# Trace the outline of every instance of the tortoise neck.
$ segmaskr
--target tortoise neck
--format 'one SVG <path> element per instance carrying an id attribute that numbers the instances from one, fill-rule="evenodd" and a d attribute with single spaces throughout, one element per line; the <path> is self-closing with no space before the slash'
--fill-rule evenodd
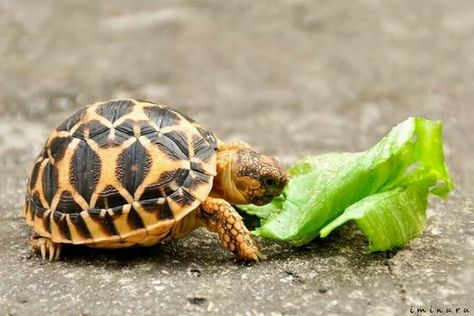
<path id="1" fill-rule="evenodd" d="M 217 150 L 217 174 L 214 179 L 213 188 L 210 194 L 211 197 L 224 199 L 225 200 L 232 204 L 241 204 L 245 201 L 243 196 L 236 187 L 234 181 L 235 175 L 235 171 L 233 167 L 234 157 L 236 157 L 236 150 L 229 149 Z"/>

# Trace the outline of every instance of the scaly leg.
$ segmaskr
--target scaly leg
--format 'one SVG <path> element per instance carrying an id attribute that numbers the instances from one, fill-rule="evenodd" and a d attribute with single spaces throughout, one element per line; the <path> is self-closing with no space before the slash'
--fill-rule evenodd
<path id="1" fill-rule="evenodd" d="M 229 203 L 222 199 L 213 198 L 209 198 L 201 204 L 201 217 L 204 224 L 207 228 L 209 230 L 217 233 L 223 245 L 241 259 L 247 261 L 258 261 L 263 258 L 257 246 L 250 236 L 249 232 L 246 227 L 245 227 L 241 217 Z"/>
<path id="2" fill-rule="evenodd" d="M 30 238 L 30 245 L 34 251 L 40 253 L 43 259 L 48 259 L 49 261 L 58 260 L 62 249 L 62 244 L 52 242 L 50 238 L 43 237 L 33 232 Z"/>

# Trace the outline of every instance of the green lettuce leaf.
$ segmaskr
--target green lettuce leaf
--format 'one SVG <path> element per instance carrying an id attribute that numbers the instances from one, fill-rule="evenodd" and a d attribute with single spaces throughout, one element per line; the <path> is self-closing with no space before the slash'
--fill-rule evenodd
<path id="1" fill-rule="evenodd" d="M 369 248 L 369 252 L 391 249 L 397 247 L 402 247 L 412 239 L 420 235 L 423 230 L 426 221 L 427 193 L 426 186 L 415 186 L 417 185 L 404 188 L 397 188 L 384 192 L 375 194 L 367 197 L 355 203 L 346 209 L 345 212 L 323 228 L 320 233 L 321 237 L 325 237 L 334 229 L 350 220 L 354 220 L 363 233 L 365 234 L 370 242 Z"/>
<path id="2" fill-rule="evenodd" d="M 442 143 L 442 123 L 421 118 L 410 118 L 397 126 L 385 137 L 367 152 L 359 153 L 335 153 L 306 158 L 298 162 L 289 169 L 291 180 L 281 196 L 264 207 L 242 206 L 243 210 L 262 218 L 260 227 L 255 230 L 254 234 L 270 239 L 287 241 L 297 246 L 305 244 L 318 236 L 325 237 L 334 229 L 350 220 L 354 220 L 368 237 L 371 244 L 369 251 L 381 250 L 404 245 L 420 233 L 424 227 L 427 198 L 429 192 L 445 198 L 453 186 L 444 158 Z"/>

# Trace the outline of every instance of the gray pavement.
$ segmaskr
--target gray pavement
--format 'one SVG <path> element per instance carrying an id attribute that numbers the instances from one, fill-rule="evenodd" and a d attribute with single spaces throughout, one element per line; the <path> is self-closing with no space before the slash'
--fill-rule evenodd
<path id="1" fill-rule="evenodd" d="M 470 1 L 257 1 L 86 1 L 20 1 L 0 0 L 0 239 L 0 315 L 336 315 L 394 315 L 429 314 L 429 308 L 468 308 L 473 313 L 473 248 L 474 104 L 474 2 Z M 82 248 L 66 249 L 62 262 L 44 262 L 30 252 L 27 242 L 29 232 L 21 217 L 26 178 L 34 159 L 51 129 L 77 108 L 92 101 L 128 97 L 162 102 L 188 114 L 226 140 L 243 139 L 266 153 L 277 155 L 288 166 L 305 155 L 337 151 L 359 151 L 370 147 L 395 124 L 414 114 L 445 121 L 445 152 L 457 188 L 448 201 L 431 200 L 425 233 L 403 250 L 367 255 L 365 237 L 351 224 L 322 239 L 301 248 L 259 240 L 267 259 L 259 264 L 236 263 L 232 255 L 220 247 L 214 235 L 198 230 L 192 236 L 150 248 L 110 251 Z M 419 306 L 428 311 L 417 313 Z"/>

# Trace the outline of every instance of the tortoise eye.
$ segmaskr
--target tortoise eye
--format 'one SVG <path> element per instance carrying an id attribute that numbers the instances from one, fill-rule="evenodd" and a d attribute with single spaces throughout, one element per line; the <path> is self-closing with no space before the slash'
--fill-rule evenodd
<path id="1" fill-rule="evenodd" d="M 267 186 L 274 186 L 276 183 L 277 182 L 273 179 L 269 178 L 265 179 L 264 180 L 264 184 Z"/>

